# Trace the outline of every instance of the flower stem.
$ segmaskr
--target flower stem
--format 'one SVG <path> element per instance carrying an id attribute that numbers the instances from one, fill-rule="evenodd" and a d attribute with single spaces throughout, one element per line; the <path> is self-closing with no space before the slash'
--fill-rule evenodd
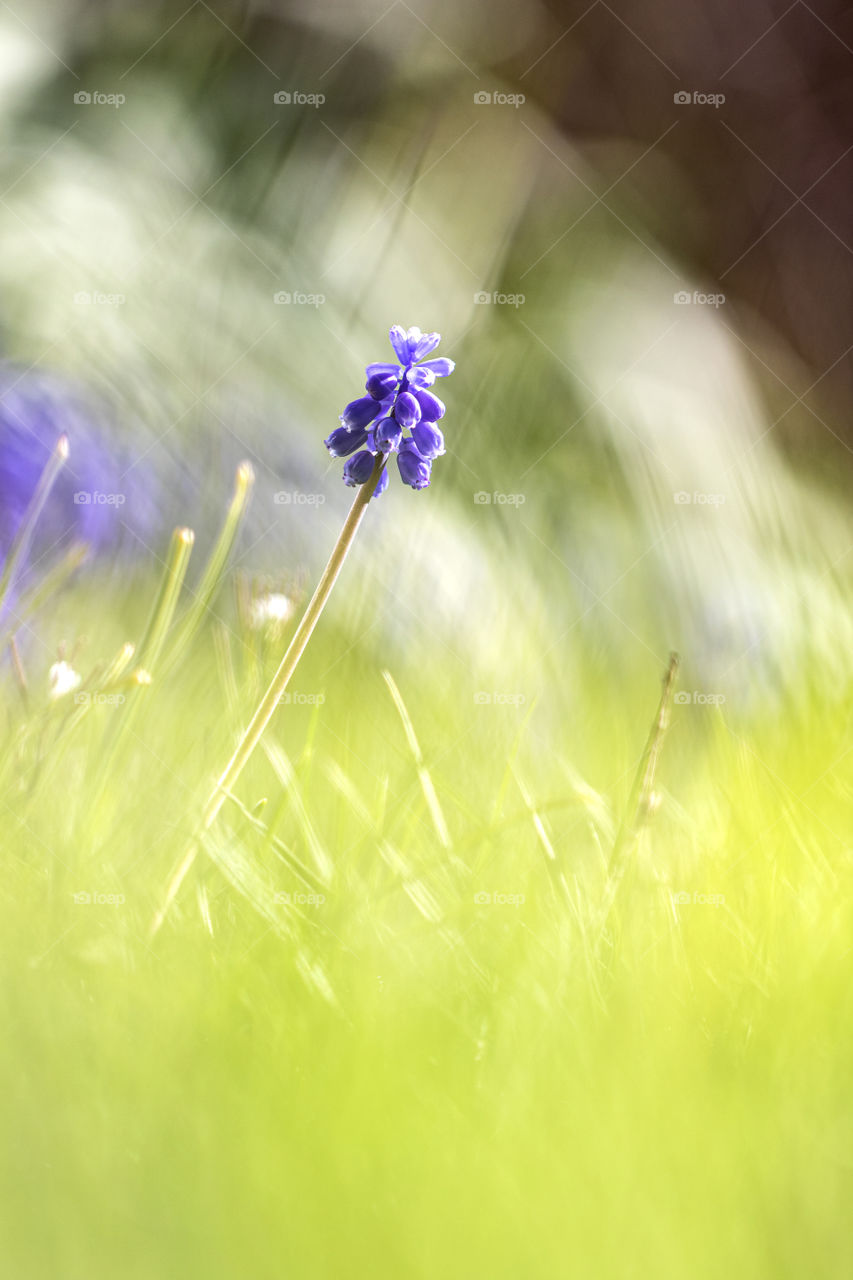
<path id="1" fill-rule="evenodd" d="M 168 886 L 165 899 L 152 924 L 151 934 L 158 931 L 197 855 L 200 840 L 213 825 L 225 801 L 250 758 L 285 691 L 322 613 L 378 483 L 386 462 L 386 456 L 378 453 L 373 472 L 367 482 L 360 487 L 326 566 L 301 621 L 273 678 L 205 805 L 200 824 Z"/>

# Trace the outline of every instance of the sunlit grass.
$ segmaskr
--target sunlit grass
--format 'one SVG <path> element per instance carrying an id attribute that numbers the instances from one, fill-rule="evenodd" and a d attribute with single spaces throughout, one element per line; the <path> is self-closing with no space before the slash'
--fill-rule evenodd
<path id="1" fill-rule="evenodd" d="M 496 651 L 487 680 L 423 641 L 388 664 L 406 714 L 395 705 L 376 638 L 340 629 L 362 593 L 355 561 L 340 603 L 317 634 L 293 687 L 300 696 L 281 708 L 156 939 L 149 925 L 208 790 L 277 660 L 281 642 L 245 630 L 220 595 L 221 623 L 209 622 L 163 676 L 136 690 L 130 729 L 116 732 L 128 703 L 49 701 L 33 677 L 26 704 L 5 672 L 3 944 L 6 1273 L 17 1276 L 405 1276 L 848 1275 L 851 882 L 849 780 L 843 757 L 850 707 L 818 674 L 742 706 L 676 702 L 655 778 L 656 801 L 611 904 L 607 865 L 658 702 L 662 664 L 638 645 L 617 669 L 576 635 L 571 653 L 583 680 L 528 679 L 525 697 L 499 703 L 501 659 Z M 92 570 L 61 598 L 65 625 L 90 636 L 85 661 L 104 660 L 141 633 L 157 581 L 110 600 Z M 519 614 L 515 634 L 536 673 L 541 631 Z M 38 673 L 45 658 L 22 647 L 23 670 Z M 502 693 L 518 690 L 515 666 Z"/>

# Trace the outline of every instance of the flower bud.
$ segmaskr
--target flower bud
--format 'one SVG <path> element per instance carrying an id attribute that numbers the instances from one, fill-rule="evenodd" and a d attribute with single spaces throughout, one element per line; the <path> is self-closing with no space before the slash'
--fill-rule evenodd
<path id="1" fill-rule="evenodd" d="M 410 428 L 421 419 L 421 407 L 417 397 L 409 392 L 402 392 L 397 398 L 394 411 L 397 422 L 404 428 Z"/>
<path id="2" fill-rule="evenodd" d="M 376 456 L 365 449 L 351 456 L 344 465 L 343 476 L 345 482 L 348 486 L 353 487 L 364 484 L 371 476 Z"/>
<path id="3" fill-rule="evenodd" d="M 410 363 L 409 347 L 407 334 L 400 325 L 395 325 L 390 328 L 389 335 L 391 344 L 401 363 L 405 365 Z"/>
<path id="4" fill-rule="evenodd" d="M 418 390 L 413 394 L 420 408 L 420 416 L 428 421 L 433 422 L 443 418 L 445 411 L 445 404 L 429 390 Z"/>
<path id="5" fill-rule="evenodd" d="M 448 376 L 454 371 L 455 365 L 454 361 L 445 357 L 440 357 L 425 362 L 418 367 L 422 370 L 427 370 L 433 372 L 436 377 L 444 377 Z"/>
<path id="6" fill-rule="evenodd" d="M 341 427 L 332 431 L 324 442 L 332 457 L 345 457 L 353 453 L 364 445 L 367 439 L 367 433 L 365 429 L 351 430 L 345 427 Z"/>
<path id="7" fill-rule="evenodd" d="M 403 482 L 415 489 L 422 489 L 428 486 L 430 482 L 431 465 L 429 461 L 422 458 L 414 444 L 411 440 L 403 440 L 397 458 L 400 475 Z"/>
<path id="8" fill-rule="evenodd" d="M 401 425 L 391 417 L 385 417 L 376 422 L 372 435 L 377 449 L 386 452 L 396 450 L 399 446 L 402 435 Z"/>
<path id="9" fill-rule="evenodd" d="M 423 458 L 430 461 L 436 457 L 445 453 L 444 437 L 440 429 L 430 422 L 423 420 L 412 428 L 411 434 L 418 451 Z"/>
<path id="10" fill-rule="evenodd" d="M 368 376 L 366 387 L 369 396 L 376 400 L 381 400 L 392 394 L 396 388 L 399 377 L 399 373 L 380 373 Z"/>
<path id="11" fill-rule="evenodd" d="M 426 334 L 422 334 L 418 331 L 409 330 L 409 345 L 411 360 L 419 361 L 437 347 L 440 341 L 440 334 L 434 332 Z"/>
<path id="12" fill-rule="evenodd" d="M 365 396 L 349 403 L 340 417 L 341 424 L 351 430 L 366 428 L 369 424 L 378 414 L 381 406 L 370 396 Z"/>
<path id="13" fill-rule="evenodd" d="M 436 375 L 431 370 L 418 366 L 411 369 L 407 372 L 406 379 L 406 383 L 410 389 L 423 389 L 431 387 L 434 384 Z"/>

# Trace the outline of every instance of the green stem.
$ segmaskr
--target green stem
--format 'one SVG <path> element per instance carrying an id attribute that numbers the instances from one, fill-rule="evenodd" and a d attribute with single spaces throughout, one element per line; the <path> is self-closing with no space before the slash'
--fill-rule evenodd
<path id="1" fill-rule="evenodd" d="M 671 706 L 679 664 L 679 655 L 672 651 L 663 680 L 663 688 L 658 708 L 635 778 L 628 806 L 618 833 L 610 856 L 609 871 L 611 878 L 619 873 L 626 856 L 635 846 L 649 818 L 652 807 L 654 779 L 665 733 L 668 726 Z"/>
<path id="2" fill-rule="evenodd" d="M 186 614 L 176 627 L 177 633 L 161 663 L 161 675 L 173 665 L 190 644 L 199 630 L 205 614 L 209 611 L 223 576 L 246 510 L 254 481 L 254 473 L 250 463 L 244 461 L 239 466 L 236 473 L 234 491 L 222 529 Z"/>
<path id="3" fill-rule="evenodd" d="M 194 532 L 187 528 L 176 528 L 173 534 L 167 561 L 158 596 L 154 603 L 144 636 L 139 646 L 139 662 L 149 671 L 155 667 L 171 625 L 187 569 L 194 542 Z"/>
<path id="4" fill-rule="evenodd" d="M 327 602 L 381 476 L 386 460 L 384 455 L 378 454 L 370 480 L 360 487 L 326 566 L 301 621 L 273 678 L 228 763 L 219 778 L 204 808 L 199 829 L 193 837 L 167 888 L 165 899 L 152 925 L 152 935 L 158 931 L 197 855 L 200 840 L 213 825 L 224 803 L 258 744 L 286 689 Z"/>

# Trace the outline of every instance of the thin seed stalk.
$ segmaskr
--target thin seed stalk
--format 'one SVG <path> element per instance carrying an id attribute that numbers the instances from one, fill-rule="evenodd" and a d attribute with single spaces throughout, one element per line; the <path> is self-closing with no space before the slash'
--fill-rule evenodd
<path id="1" fill-rule="evenodd" d="M 173 534 L 159 593 L 154 603 L 144 636 L 139 646 L 140 661 L 149 671 L 155 666 L 166 639 L 174 614 L 187 569 L 194 542 L 194 532 L 187 528 L 176 528 Z"/>
<path id="2" fill-rule="evenodd" d="M 221 531 L 186 614 L 176 627 L 177 636 L 170 644 L 161 667 L 169 668 L 185 650 L 197 633 L 219 587 L 245 513 L 254 483 L 254 472 L 250 464 L 244 460 L 237 469 L 233 494 Z"/>
<path id="3" fill-rule="evenodd" d="M 670 716 L 671 705 L 679 663 L 679 655 L 672 651 L 663 680 L 663 688 L 658 708 L 634 781 L 628 807 L 611 852 L 609 872 L 612 877 L 619 872 L 625 857 L 636 844 L 650 816 L 656 770 Z"/>
<path id="4" fill-rule="evenodd" d="M 194 542 L 194 534 L 191 529 L 179 527 L 174 530 L 160 583 L 143 636 L 136 650 L 139 665 L 130 680 L 131 692 L 121 716 L 115 718 L 106 733 L 102 753 L 101 779 L 92 799 L 93 810 L 99 806 L 105 793 L 113 764 L 119 757 L 120 750 L 131 731 L 139 710 L 138 695 L 141 689 L 151 683 L 152 673 L 159 675 L 158 661 L 169 632 L 185 577 Z"/>

